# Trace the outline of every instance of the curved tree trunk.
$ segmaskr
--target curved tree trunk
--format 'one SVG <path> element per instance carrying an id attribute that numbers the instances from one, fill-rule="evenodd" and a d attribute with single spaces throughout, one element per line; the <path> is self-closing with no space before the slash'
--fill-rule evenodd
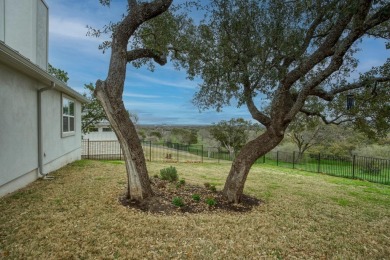
<path id="1" fill-rule="evenodd" d="M 246 179 L 251 167 L 256 161 L 259 158 L 264 155 L 278 145 L 283 139 L 283 135 L 278 136 L 271 134 L 271 132 L 267 130 L 266 132 L 255 139 L 249 142 L 242 148 L 237 156 L 233 162 L 231 169 L 224 186 L 223 193 L 224 197 L 231 203 L 239 203 L 241 199 L 243 192 L 244 186 Z"/>
<path id="2" fill-rule="evenodd" d="M 121 98 L 113 98 L 106 91 L 104 82 L 98 81 L 95 92 L 98 99 L 101 103 L 106 113 L 112 127 L 121 145 L 124 156 L 128 179 L 128 188 L 127 197 L 132 200 L 140 201 L 153 195 L 147 170 L 143 150 L 134 125 L 131 121 Z"/>

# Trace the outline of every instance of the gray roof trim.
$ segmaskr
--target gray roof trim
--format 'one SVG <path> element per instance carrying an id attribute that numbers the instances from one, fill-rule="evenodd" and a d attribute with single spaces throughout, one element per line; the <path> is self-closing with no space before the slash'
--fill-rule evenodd
<path id="1" fill-rule="evenodd" d="M 22 55 L 17 51 L 11 48 L 7 45 L 4 42 L 0 41 L 0 62 L 10 66 L 33 78 L 34 78 L 48 86 L 51 86 L 52 81 L 55 85 L 55 89 L 83 103 L 88 103 L 89 101 L 88 99 L 79 93 L 68 86 L 63 82 L 51 75 L 49 73 L 33 63 L 27 58 Z"/>

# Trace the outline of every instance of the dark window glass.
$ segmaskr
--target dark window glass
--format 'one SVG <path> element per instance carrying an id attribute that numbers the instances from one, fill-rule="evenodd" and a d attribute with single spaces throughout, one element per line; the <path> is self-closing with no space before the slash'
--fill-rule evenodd
<path id="1" fill-rule="evenodd" d="M 63 132 L 68 132 L 69 131 L 68 124 L 68 117 L 67 116 L 63 116 Z"/>
<path id="2" fill-rule="evenodd" d="M 74 131 L 75 130 L 74 125 L 74 117 L 69 117 L 70 122 L 70 126 L 69 131 Z"/>

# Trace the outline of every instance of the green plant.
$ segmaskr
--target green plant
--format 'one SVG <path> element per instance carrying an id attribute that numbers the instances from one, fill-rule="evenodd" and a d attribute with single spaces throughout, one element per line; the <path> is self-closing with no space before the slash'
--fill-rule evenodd
<path id="1" fill-rule="evenodd" d="M 158 174 L 156 174 L 152 177 L 156 178 L 159 178 Z"/>
<path id="2" fill-rule="evenodd" d="M 209 184 L 211 183 L 205 182 L 207 183 L 204 183 L 205 188 L 211 191 L 216 192 L 216 188 L 215 185 Z"/>
<path id="3" fill-rule="evenodd" d="M 181 179 L 179 182 L 180 185 L 185 185 L 185 179 Z"/>
<path id="4" fill-rule="evenodd" d="M 184 206 L 184 202 L 183 202 L 182 198 L 178 197 L 174 197 L 172 201 L 172 204 L 176 206 L 176 207 L 180 207 Z"/>
<path id="5" fill-rule="evenodd" d="M 216 205 L 216 200 L 212 198 L 206 198 L 205 202 L 206 202 L 207 205 L 211 207 Z"/>
<path id="6" fill-rule="evenodd" d="M 215 185 L 211 185 L 209 188 L 210 191 L 215 192 L 217 191 Z"/>
<path id="7" fill-rule="evenodd" d="M 201 201 L 199 200 L 201 199 L 199 194 L 193 194 L 192 197 L 193 200 L 197 202 Z"/>
<path id="8" fill-rule="evenodd" d="M 171 167 L 165 168 L 160 170 L 160 175 L 162 180 L 167 180 L 171 182 L 176 181 L 178 180 L 178 176 L 177 171 L 175 167 L 169 166 Z"/>

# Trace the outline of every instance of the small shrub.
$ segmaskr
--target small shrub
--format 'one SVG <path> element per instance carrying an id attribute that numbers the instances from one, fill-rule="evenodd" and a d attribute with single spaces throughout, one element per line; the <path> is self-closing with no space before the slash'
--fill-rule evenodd
<path id="1" fill-rule="evenodd" d="M 206 202 L 207 205 L 211 207 L 216 205 L 216 200 L 212 198 L 206 198 L 205 202 Z"/>
<path id="2" fill-rule="evenodd" d="M 184 202 L 183 202 L 182 198 L 178 197 L 174 197 L 176 198 L 173 198 L 172 203 L 174 205 L 177 207 L 181 207 L 184 206 Z"/>
<path id="3" fill-rule="evenodd" d="M 205 188 L 211 191 L 216 192 L 216 188 L 215 185 L 213 185 L 207 182 L 208 183 L 204 183 Z"/>
<path id="4" fill-rule="evenodd" d="M 171 167 L 165 168 L 160 170 L 160 175 L 162 180 L 167 180 L 171 182 L 177 181 L 178 180 L 178 176 L 177 171 L 175 167 L 169 166 Z"/>
<path id="5" fill-rule="evenodd" d="M 158 174 L 156 174 L 152 177 L 156 178 L 159 178 Z"/>
<path id="6" fill-rule="evenodd" d="M 210 191 L 215 192 L 217 191 L 215 185 L 211 185 L 209 188 Z"/>
<path id="7" fill-rule="evenodd" d="M 192 197 L 193 200 L 197 202 L 201 201 L 199 200 L 201 199 L 199 194 L 193 194 Z"/>
<path id="8" fill-rule="evenodd" d="M 176 188 L 180 188 L 180 187 L 185 185 L 185 181 L 186 180 L 182 179 L 180 181 L 176 183 Z"/>

